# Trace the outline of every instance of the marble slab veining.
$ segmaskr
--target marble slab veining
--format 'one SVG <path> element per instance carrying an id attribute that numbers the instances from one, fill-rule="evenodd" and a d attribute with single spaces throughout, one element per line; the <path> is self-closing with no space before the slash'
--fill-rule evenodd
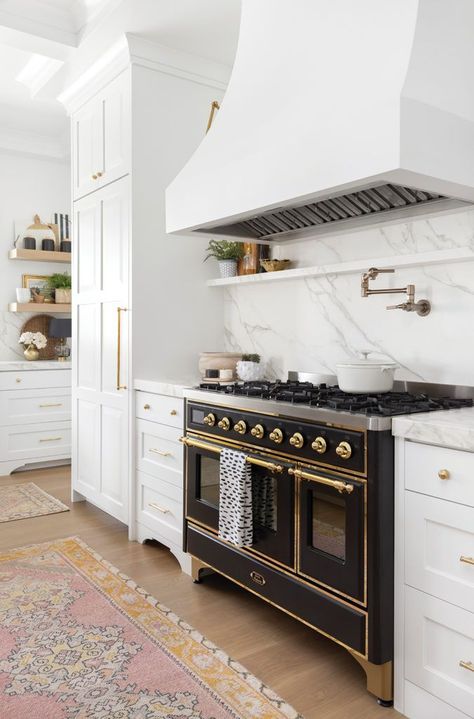
<path id="1" fill-rule="evenodd" d="M 165 395 L 170 397 L 183 398 L 183 394 L 184 390 L 189 388 L 189 385 L 177 384 L 169 382 L 163 382 L 151 380 L 145 380 L 137 379 L 132 383 L 135 390 L 143 391 L 155 394 Z M 195 384 L 199 383 L 198 379 Z"/>
<path id="2" fill-rule="evenodd" d="M 26 361 L 16 360 L 10 361 L 0 361 L 0 372 L 17 371 L 25 371 L 64 370 L 71 370 L 71 362 L 63 362 L 51 360 Z"/>
<path id="3" fill-rule="evenodd" d="M 474 407 L 456 409 L 410 415 L 394 418 L 392 422 L 392 434 L 396 437 L 423 443 L 474 452 Z"/>

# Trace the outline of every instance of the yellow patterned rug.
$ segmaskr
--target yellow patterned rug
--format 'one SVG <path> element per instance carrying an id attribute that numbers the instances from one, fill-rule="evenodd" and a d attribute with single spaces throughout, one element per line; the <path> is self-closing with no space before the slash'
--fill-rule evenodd
<path id="1" fill-rule="evenodd" d="M 5 522 L 68 511 L 68 507 L 57 499 L 49 494 L 45 492 L 33 483 L 25 483 L 5 486 L 0 486 L 0 523 Z"/>
<path id="2" fill-rule="evenodd" d="M 68 538 L 40 545 L 16 549 L 0 554 L 0 718 L 5 719 L 255 719 L 298 719 L 299 715 L 255 677 L 93 551 L 78 538 Z"/>

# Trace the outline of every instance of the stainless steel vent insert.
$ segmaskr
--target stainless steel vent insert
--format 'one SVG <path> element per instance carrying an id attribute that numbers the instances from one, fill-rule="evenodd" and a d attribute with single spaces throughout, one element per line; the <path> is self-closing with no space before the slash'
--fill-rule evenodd
<path id="1" fill-rule="evenodd" d="M 256 241 L 266 242 L 277 240 L 292 239 L 294 235 L 325 234 L 326 229 L 335 231 L 343 225 L 368 224 L 411 215 L 418 215 L 431 210 L 451 209 L 469 204 L 461 200 L 456 200 L 431 192 L 393 184 L 381 184 L 376 186 L 294 207 L 283 207 L 232 223 L 208 228 L 199 228 L 199 232 Z"/>

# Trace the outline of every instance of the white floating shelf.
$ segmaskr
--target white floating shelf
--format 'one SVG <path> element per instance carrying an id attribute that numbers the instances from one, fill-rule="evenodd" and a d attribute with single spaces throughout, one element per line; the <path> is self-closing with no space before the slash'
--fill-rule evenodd
<path id="1" fill-rule="evenodd" d="M 211 287 L 236 286 L 247 284 L 275 282 L 324 276 L 362 273 L 371 267 L 376 267 L 381 269 L 392 268 L 399 269 L 411 267 L 453 263 L 468 261 L 474 261 L 474 250 L 466 247 L 444 250 L 432 251 L 423 253 L 409 254 L 378 258 L 370 258 L 332 264 L 292 269 L 226 278 L 212 279 L 207 281 L 207 285 Z"/>

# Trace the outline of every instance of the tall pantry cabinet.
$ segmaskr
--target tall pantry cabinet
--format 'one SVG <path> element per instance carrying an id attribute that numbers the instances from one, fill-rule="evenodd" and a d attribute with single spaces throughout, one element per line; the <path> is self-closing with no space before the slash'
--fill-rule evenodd
<path id="1" fill-rule="evenodd" d="M 125 50 L 105 72 L 102 66 L 93 80 L 66 95 L 72 126 L 73 252 L 73 361 L 72 384 L 73 410 L 72 473 L 73 499 L 86 499 L 127 525 L 134 515 L 133 439 L 135 431 L 132 407 L 133 379 L 141 379 L 185 383 L 195 380 L 198 352 L 218 348 L 223 331 L 222 307 L 216 304 L 205 282 L 210 269 L 202 263 L 206 239 L 168 237 L 165 231 L 164 190 L 203 138 L 211 100 L 222 98 L 226 71 L 222 67 L 128 36 Z"/>

